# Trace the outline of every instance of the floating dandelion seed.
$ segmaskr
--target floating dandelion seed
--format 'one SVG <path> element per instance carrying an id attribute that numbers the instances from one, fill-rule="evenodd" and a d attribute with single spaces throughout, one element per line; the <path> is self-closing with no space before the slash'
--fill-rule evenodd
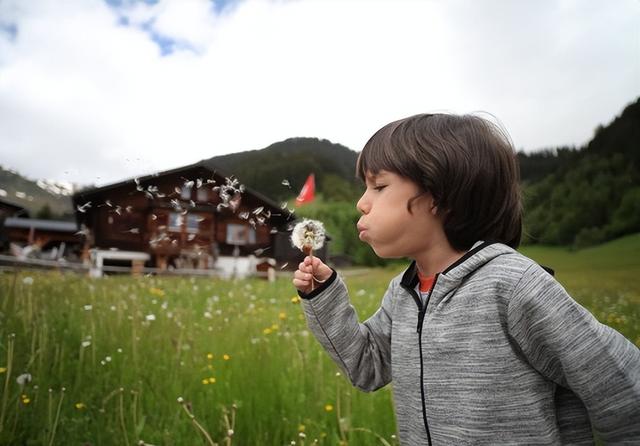
<path id="1" fill-rule="evenodd" d="M 242 212 L 238 214 L 238 216 L 239 218 L 245 220 L 249 218 L 249 212 Z"/>
<path id="2" fill-rule="evenodd" d="M 88 201 L 82 205 L 78 205 L 77 208 L 78 212 L 83 213 L 85 213 L 87 209 L 91 207 L 91 201 Z"/>
<path id="3" fill-rule="evenodd" d="M 145 190 L 144 189 L 143 186 L 141 186 L 139 178 L 134 178 L 134 182 L 136 183 L 136 190 L 141 191 Z"/>
<path id="4" fill-rule="evenodd" d="M 287 202 L 283 202 L 280 204 L 280 208 L 283 210 L 287 208 L 288 204 Z"/>
<path id="5" fill-rule="evenodd" d="M 252 211 L 253 213 L 253 214 L 257 215 L 263 212 L 264 208 L 265 207 L 261 206 L 257 208 Z"/>
<path id="6" fill-rule="evenodd" d="M 290 183 L 287 179 L 283 179 L 281 183 L 282 185 L 286 187 L 291 188 Z"/>
<path id="7" fill-rule="evenodd" d="M 276 228 L 272 228 L 270 231 L 271 234 L 275 234 L 278 233 L 278 229 Z"/>

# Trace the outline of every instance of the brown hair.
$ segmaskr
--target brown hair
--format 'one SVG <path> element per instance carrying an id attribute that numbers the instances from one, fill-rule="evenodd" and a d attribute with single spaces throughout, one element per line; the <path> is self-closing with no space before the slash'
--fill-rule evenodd
<path id="1" fill-rule="evenodd" d="M 501 242 L 515 248 L 519 245 L 522 231 L 522 211 L 519 170 L 516 154 L 508 135 L 497 126 L 489 121 L 474 115 L 420 114 L 387 124 L 371 137 L 358 157 L 356 174 L 363 182 L 367 173 L 377 174 L 384 169 L 409 179 L 418 185 L 423 191 L 431 194 L 438 208 L 438 214 L 443 216 L 444 230 L 448 240 L 455 250 L 468 250 L 478 240 Z M 407 203 L 410 212 L 412 200 L 419 197 L 415 197 Z"/>

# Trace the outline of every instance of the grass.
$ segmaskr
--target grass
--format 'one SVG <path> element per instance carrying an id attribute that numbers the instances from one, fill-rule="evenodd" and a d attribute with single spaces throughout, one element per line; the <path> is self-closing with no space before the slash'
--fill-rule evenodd
<path id="1" fill-rule="evenodd" d="M 397 445 L 390 389 L 367 394 L 352 389 L 307 330 L 298 301 L 289 280 L 281 279 L 273 284 L 258 280 L 216 281 L 206 279 L 109 277 L 98 281 L 66 274 L 22 271 L 0 274 L 0 435 L 0 444 L 52 445 L 57 444 L 124 445 L 195 445 L 314 444 Z M 522 251 L 540 263 L 554 268 L 560 281 L 574 297 L 600 319 L 640 346 L 640 258 L 640 234 L 577 253 L 558 248 L 528 247 Z M 391 277 L 399 272 L 397 266 L 346 279 L 361 320 L 374 313 Z M 32 379 L 20 386 L 15 379 L 28 372 Z"/>

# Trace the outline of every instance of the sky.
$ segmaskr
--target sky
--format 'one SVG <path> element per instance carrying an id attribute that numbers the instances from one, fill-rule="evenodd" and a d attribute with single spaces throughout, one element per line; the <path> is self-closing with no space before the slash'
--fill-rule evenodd
<path id="1" fill-rule="evenodd" d="M 481 113 L 506 128 L 518 150 L 531 151 L 566 145 L 580 147 L 590 140 L 598 124 L 607 124 L 640 95 L 640 0 L 544 0 L 528 2 L 505 0 L 213 0 L 62 0 L 0 0 L 0 164 L 33 179 L 100 185 L 193 163 L 213 156 L 263 148 L 290 137 L 319 137 L 358 151 L 378 128 L 393 120 L 424 112 Z"/>

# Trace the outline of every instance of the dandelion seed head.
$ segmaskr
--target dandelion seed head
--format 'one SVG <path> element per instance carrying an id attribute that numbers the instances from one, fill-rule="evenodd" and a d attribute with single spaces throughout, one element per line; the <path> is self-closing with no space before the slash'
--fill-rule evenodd
<path id="1" fill-rule="evenodd" d="M 22 282 L 26 285 L 32 285 L 34 281 L 34 279 L 33 278 L 28 276 L 28 277 L 23 278 Z"/>

